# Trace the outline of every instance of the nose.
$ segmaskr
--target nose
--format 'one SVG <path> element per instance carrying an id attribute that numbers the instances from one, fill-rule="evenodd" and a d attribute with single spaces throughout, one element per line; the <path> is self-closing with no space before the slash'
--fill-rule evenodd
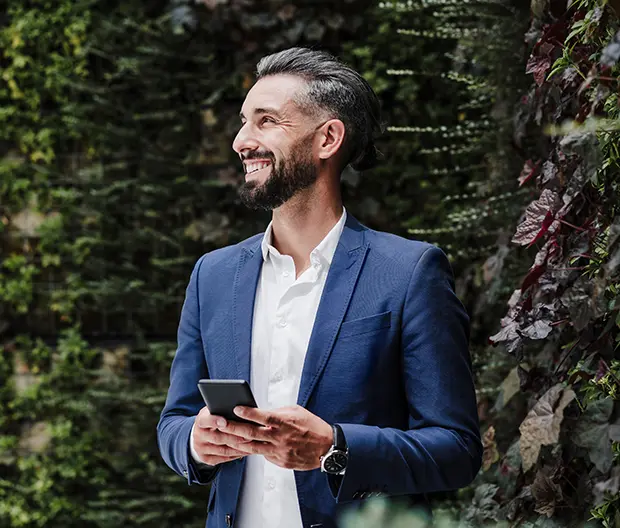
<path id="1" fill-rule="evenodd" d="M 249 127 L 243 125 L 233 140 L 232 147 L 235 152 L 241 155 L 241 154 L 250 150 L 255 150 L 258 146 L 258 142 L 253 138 L 251 132 L 250 134 Z"/>

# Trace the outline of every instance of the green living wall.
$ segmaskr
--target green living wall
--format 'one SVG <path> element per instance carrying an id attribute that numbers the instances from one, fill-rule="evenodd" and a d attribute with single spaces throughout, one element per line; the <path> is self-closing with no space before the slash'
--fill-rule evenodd
<path id="1" fill-rule="evenodd" d="M 236 187 L 242 181 L 239 162 L 231 147 L 243 98 L 253 81 L 254 65 L 262 55 L 294 45 L 316 46 L 339 54 L 368 78 L 383 101 L 386 123 L 405 125 L 405 111 L 421 119 L 450 114 L 451 91 L 429 80 L 400 82 L 385 73 L 395 58 L 417 65 L 443 60 L 445 49 L 431 45 L 402 47 L 392 37 L 401 15 L 381 13 L 373 2 L 354 1 L 319 5 L 313 2 L 151 2 L 37 1 L 4 3 L 0 34 L 1 63 L 0 110 L 0 526 L 35 527 L 197 526 L 204 522 L 208 489 L 188 486 L 165 466 L 156 448 L 155 427 L 165 396 L 179 313 L 191 267 L 202 253 L 236 242 L 263 230 L 270 216 L 246 210 L 237 200 Z M 438 192 L 424 176 L 428 166 L 415 155 L 420 144 L 387 133 L 379 146 L 386 156 L 382 168 L 364 175 L 348 169 L 343 178 L 343 192 L 348 209 L 369 226 L 405 235 L 412 208 L 429 222 L 439 219 Z"/>
<path id="2" fill-rule="evenodd" d="M 155 425 L 165 397 L 180 308 L 191 267 L 204 252 L 241 240 L 263 229 L 268 218 L 245 210 L 235 196 L 242 171 L 230 144 L 238 126 L 238 112 L 257 60 L 264 54 L 293 45 L 312 45 L 338 52 L 343 42 L 360 36 L 367 26 L 364 1 L 338 5 L 268 3 L 177 2 L 12 1 L 4 3 L 0 41 L 2 56 L 0 91 L 0 235 L 2 256 L 0 272 L 0 526 L 110 526 L 197 526 L 205 522 L 207 489 L 188 486 L 165 466 L 156 448 Z"/>

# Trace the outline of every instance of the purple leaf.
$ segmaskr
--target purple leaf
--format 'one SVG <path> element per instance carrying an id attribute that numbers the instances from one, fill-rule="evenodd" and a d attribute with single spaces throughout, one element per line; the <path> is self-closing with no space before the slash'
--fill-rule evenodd
<path id="1" fill-rule="evenodd" d="M 546 56 L 531 56 L 527 63 L 526 69 L 526 73 L 528 74 L 532 73 L 535 81 L 538 86 L 540 86 L 544 83 L 546 74 L 550 68 L 552 63 L 550 58 Z"/>
<path id="2" fill-rule="evenodd" d="M 518 179 L 519 183 L 519 187 L 520 187 L 529 181 L 536 173 L 540 165 L 541 159 L 535 163 L 529 158 L 525 163 Z"/>
<path id="3" fill-rule="evenodd" d="M 533 266 L 528 273 L 523 282 L 521 286 L 521 290 L 525 291 L 531 286 L 536 283 L 541 276 L 546 270 L 546 266 Z"/>
<path id="4" fill-rule="evenodd" d="M 548 189 L 544 189 L 539 199 L 531 203 L 527 208 L 525 214 L 525 219 L 517 228 L 517 233 L 512 237 L 512 242 L 522 245 L 530 244 L 537 240 L 547 232 L 553 223 L 555 213 L 560 203 L 558 195 L 554 192 Z"/>
<path id="5" fill-rule="evenodd" d="M 540 320 L 536 320 L 530 325 L 520 331 L 523 337 L 526 337 L 535 340 L 546 339 L 551 332 L 553 328 L 550 326 L 549 321 Z"/>

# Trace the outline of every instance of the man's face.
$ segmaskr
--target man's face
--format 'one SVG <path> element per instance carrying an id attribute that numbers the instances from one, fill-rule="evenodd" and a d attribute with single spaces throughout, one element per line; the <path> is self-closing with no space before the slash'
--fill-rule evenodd
<path id="1" fill-rule="evenodd" d="M 279 207 L 301 191 L 314 184 L 318 176 L 318 161 L 313 158 L 313 141 L 316 129 L 314 120 L 302 112 L 293 101 L 293 96 L 303 85 L 304 81 L 296 77 L 285 75 L 276 75 L 261 79 L 252 88 L 247 95 L 240 113 L 242 126 L 233 142 L 233 148 L 243 160 L 245 179 L 239 190 L 239 195 L 243 203 L 250 208 L 272 210 Z"/>

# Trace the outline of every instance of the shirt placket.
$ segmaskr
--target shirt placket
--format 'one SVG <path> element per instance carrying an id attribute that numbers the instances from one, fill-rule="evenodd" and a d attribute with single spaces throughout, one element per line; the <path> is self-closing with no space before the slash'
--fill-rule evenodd
<path id="1" fill-rule="evenodd" d="M 287 334 L 290 330 L 291 300 L 286 294 L 294 281 L 294 272 L 291 258 L 277 255 L 274 259 L 274 269 L 277 285 L 273 296 L 274 312 L 271 346 L 267 371 L 267 395 L 268 405 L 270 409 L 281 407 L 286 395 L 287 364 L 286 359 L 287 352 L 286 348 Z M 282 504 L 279 496 L 283 490 L 282 474 L 276 465 L 265 460 L 264 465 L 264 488 L 263 517 L 265 521 L 265 526 L 280 526 L 282 519 Z"/>

